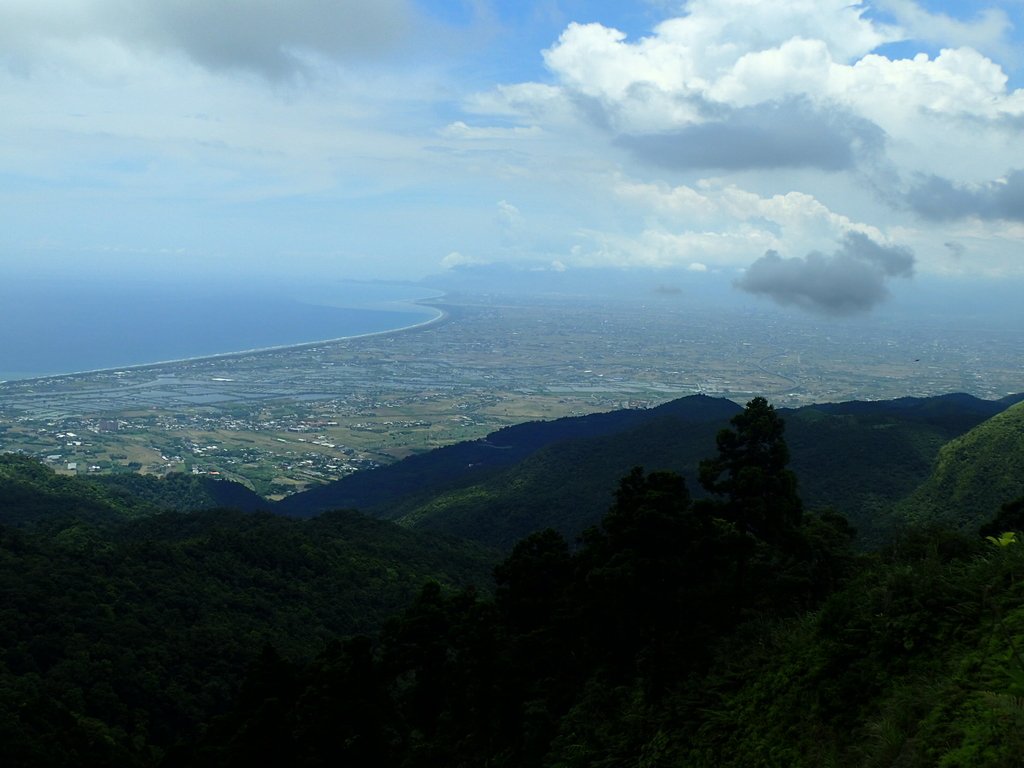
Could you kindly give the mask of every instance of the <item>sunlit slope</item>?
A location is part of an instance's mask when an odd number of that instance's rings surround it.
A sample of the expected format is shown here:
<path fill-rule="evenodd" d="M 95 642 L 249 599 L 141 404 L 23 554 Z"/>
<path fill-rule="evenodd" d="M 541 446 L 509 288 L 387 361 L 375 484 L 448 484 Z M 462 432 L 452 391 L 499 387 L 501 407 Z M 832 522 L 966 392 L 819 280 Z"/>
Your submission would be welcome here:
<path fill-rule="evenodd" d="M 902 516 L 911 521 L 919 521 L 932 518 L 967 528 L 975 528 L 992 517 L 1002 504 L 1024 495 L 1024 403 L 1018 403 L 943 446 L 939 451 L 932 474 L 901 506 Z"/>
<path fill-rule="evenodd" d="M 13 454 L 0 454 L 0 525 L 25 526 L 53 526 L 63 520 L 72 519 L 98 524 L 151 515 L 163 511 L 190 511 L 219 508 L 229 508 L 247 511 L 269 508 L 269 503 L 242 485 L 233 482 L 180 474 L 159 478 L 131 473 L 98 477 L 81 477 L 58 474 L 35 459 Z"/>
<path fill-rule="evenodd" d="M 790 448 L 793 468 L 799 478 L 801 495 L 809 508 L 831 506 L 846 515 L 859 531 L 862 546 L 880 545 L 890 532 L 897 504 L 913 493 L 930 475 L 941 447 L 1002 411 L 1018 398 L 990 401 L 958 393 L 933 397 L 823 404 L 782 412 L 786 421 L 786 438 Z"/>

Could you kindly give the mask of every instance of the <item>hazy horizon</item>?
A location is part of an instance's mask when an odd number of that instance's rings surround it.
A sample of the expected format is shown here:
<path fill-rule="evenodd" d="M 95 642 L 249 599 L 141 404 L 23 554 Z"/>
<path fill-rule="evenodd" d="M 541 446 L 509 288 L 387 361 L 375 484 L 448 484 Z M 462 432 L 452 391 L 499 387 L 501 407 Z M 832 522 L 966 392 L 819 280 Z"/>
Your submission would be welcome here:
<path fill-rule="evenodd" d="M 658 323 L 678 317 L 681 337 L 690 338 L 693 327 L 705 327 L 715 319 L 724 341 L 736 342 L 728 330 L 761 323 L 790 335 L 798 347 L 814 336 L 841 359 L 844 347 L 833 342 L 841 338 L 856 346 L 913 334 L 928 347 L 943 339 L 976 340 L 976 367 L 1012 366 L 1014 343 L 1020 332 L 1020 280 L 996 284 L 921 276 L 912 284 L 898 285 L 892 297 L 872 312 L 821 317 L 792 306 L 778 306 L 736 289 L 727 273 L 696 275 L 686 270 L 593 270 L 550 273 L 492 265 L 457 269 L 416 282 L 313 280 L 296 275 L 287 280 L 242 282 L 204 281 L 185 275 L 175 279 L 15 278 L 0 284 L 0 379 L 16 380 L 234 354 L 253 350 L 300 346 L 353 335 L 398 330 L 418 324 L 438 311 L 434 307 L 485 306 L 549 309 L 573 307 L 587 315 L 590 326 L 605 327 L 605 310 L 639 313 Z M 964 361 L 940 358 L 936 361 L 959 367 Z M 649 338 L 653 351 L 665 338 Z M 997 349 L 1010 356 L 998 361 Z"/>
<path fill-rule="evenodd" d="M 729 301 L 773 302 L 822 317 L 858 317 L 899 302 L 918 308 L 936 283 L 953 304 L 990 290 L 998 303 L 1007 283 L 1024 282 L 1024 78 L 1024 7 L 1020 2 L 740 0 L 440 3 L 433 0 L 259 2 L 239 12 L 193 4 L 135 3 L 130 14 L 112 0 L 43 3 L 15 0 L 0 7 L 0 83 L 7 103 L 0 135 L 0 194 L 4 195 L 0 249 L 7 278 L 225 281 L 241 285 L 304 279 L 463 280 L 465 268 L 490 266 L 593 285 L 650 272 L 735 294 Z"/>

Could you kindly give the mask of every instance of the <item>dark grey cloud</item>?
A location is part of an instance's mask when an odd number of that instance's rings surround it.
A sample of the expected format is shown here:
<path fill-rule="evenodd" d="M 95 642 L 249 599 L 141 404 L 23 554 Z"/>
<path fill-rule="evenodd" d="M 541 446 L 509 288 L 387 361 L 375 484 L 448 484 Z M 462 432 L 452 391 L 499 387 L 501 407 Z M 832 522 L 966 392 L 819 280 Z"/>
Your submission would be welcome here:
<path fill-rule="evenodd" d="M 375 56 L 394 47 L 409 33 L 414 13 L 408 0 L 251 0 L 244 3 L 203 0 L 172 1 L 151 0 L 136 4 L 140 28 L 153 40 L 181 49 L 197 62 L 210 68 L 234 68 L 254 70 L 272 76 L 287 74 L 299 68 L 297 53 L 310 52 L 337 58 Z"/>
<path fill-rule="evenodd" d="M 885 281 L 894 277 L 908 277 L 913 274 L 914 258 L 909 248 L 882 246 L 861 233 L 847 233 L 838 250 L 829 255 L 811 251 L 806 257 L 784 258 L 771 249 L 751 265 L 735 285 L 744 291 L 769 297 L 778 303 L 827 314 L 848 315 L 869 310 L 889 296 Z"/>
<path fill-rule="evenodd" d="M 991 220 L 1005 220 L 1024 221 L 1024 170 L 1013 170 L 1003 179 L 982 185 L 958 185 L 947 179 L 934 175 L 922 178 L 911 188 L 906 198 L 912 210 L 927 219 L 935 221 L 947 221 L 970 217 Z"/>
<path fill-rule="evenodd" d="M 714 169 L 731 170 L 812 167 L 827 171 L 839 171 L 853 167 L 864 155 L 875 156 L 881 152 L 885 139 L 884 132 L 871 122 L 841 111 L 824 111 L 801 99 L 797 99 L 731 110 L 716 109 L 707 122 L 666 133 L 621 136 L 616 141 L 643 161 L 664 167 L 679 169 Z"/>
<path fill-rule="evenodd" d="M 304 55 L 313 54 L 339 60 L 378 58 L 413 42 L 429 26 L 411 0 L 179 0 L 76 0 L 65 13 L 25 11 L 0 7 L 0 45 L 7 54 L 13 52 L 28 61 L 40 41 L 97 38 L 115 39 L 128 46 L 178 51 L 200 65 L 213 70 L 249 70 L 275 79 L 302 71 Z"/>

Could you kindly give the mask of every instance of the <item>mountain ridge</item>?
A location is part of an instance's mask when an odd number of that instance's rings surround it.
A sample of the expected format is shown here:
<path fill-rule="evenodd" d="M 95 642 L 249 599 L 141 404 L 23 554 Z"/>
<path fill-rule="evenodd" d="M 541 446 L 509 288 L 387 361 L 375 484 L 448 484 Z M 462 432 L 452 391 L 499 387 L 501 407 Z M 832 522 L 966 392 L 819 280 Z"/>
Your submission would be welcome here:
<path fill-rule="evenodd" d="M 636 465 L 679 472 L 697 497 L 702 494 L 697 478 L 697 464 L 712 452 L 716 434 L 741 407 L 732 401 L 698 395 L 679 399 L 646 411 L 619 411 L 509 427 L 480 440 L 453 446 L 357 475 L 284 500 L 277 509 L 288 514 L 312 514 L 331 505 L 352 506 L 411 527 L 473 538 L 490 546 L 506 548 L 530 532 L 551 526 L 571 540 L 597 521 L 617 480 Z M 817 404 L 778 412 L 786 420 L 793 467 L 801 481 L 801 492 L 810 507 L 833 506 L 852 520 L 867 546 L 882 539 L 891 526 L 891 508 L 927 479 L 942 445 L 1023 399 L 1023 394 L 988 401 L 960 392 L 933 397 Z M 440 462 L 444 469 L 441 475 L 432 474 Z M 443 466 L 449 458 L 461 463 Z"/>
<path fill-rule="evenodd" d="M 477 440 L 463 442 L 404 459 L 391 465 L 354 474 L 340 480 L 287 497 L 276 504 L 275 511 L 292 516 L 305 517 L 333 508 L 353 508 L 378 511 L 379 516 L 389 517 L 384 507 L 405 495 L 417 492 L 425 478 L 433 481 L 432 490 L 443 489 L 452 483 L 460 483 L 468 473 L 479 476 L 510 465 L 543 448 L 560 441 L 600 436 L 631 428 L 662 416 L 672 415 L 699 423 L 715 420 L 726 420 L 742 408 L 732 401 L 694 394 L 650 409 L 625 409 L 577 417 L 566 417 L 551 421 L 533 421 L 503 428 Z"/>

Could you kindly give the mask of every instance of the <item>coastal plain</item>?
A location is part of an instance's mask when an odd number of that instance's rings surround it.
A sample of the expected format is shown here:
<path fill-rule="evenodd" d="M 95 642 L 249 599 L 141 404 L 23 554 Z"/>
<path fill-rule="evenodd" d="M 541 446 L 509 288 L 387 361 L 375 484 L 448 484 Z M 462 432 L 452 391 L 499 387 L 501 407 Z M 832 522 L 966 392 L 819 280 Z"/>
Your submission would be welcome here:
<path fill-rule="evenodd" d="M 36 455 L 63 473 L 94 474 L 122 472 L 210 474 L 240 482 L 272 499 L 437 447 L 479 437 L 510 424 L 630 407 L 645 408 L 696 392 L 740 401 L 763 394 L 778 406 L 962 392 L 992 399 L 1020 389 L 1024 344 L 1016 333 L 976 332 L 968 326 L 875 319 L 870 322 L 830 323 L 826 334 L 814 319 L 771 309 L 696 312 L 674 297 L 653 296 L 649 301 L 455 295 L 429 302 L 443 312 L 439 320 L 406 330 L 292 347 L 145 366 L 0 383 L 0 450 Z"/>

